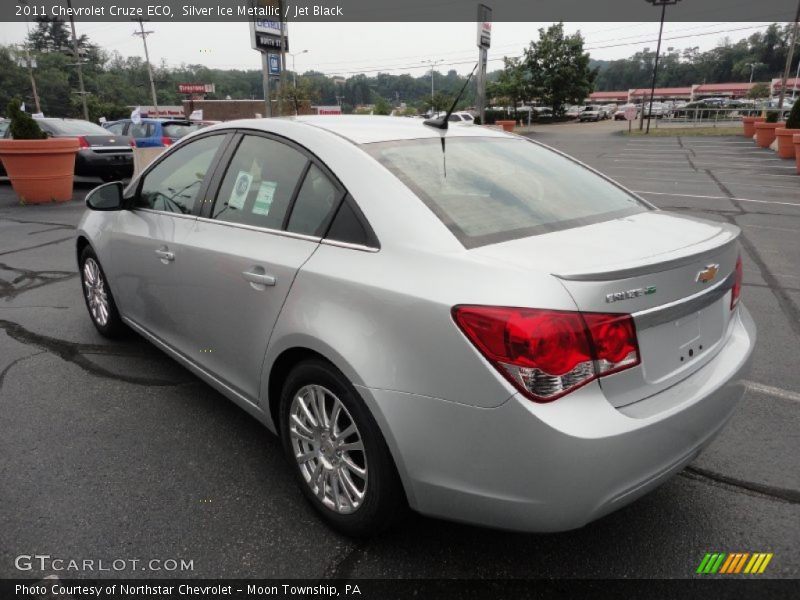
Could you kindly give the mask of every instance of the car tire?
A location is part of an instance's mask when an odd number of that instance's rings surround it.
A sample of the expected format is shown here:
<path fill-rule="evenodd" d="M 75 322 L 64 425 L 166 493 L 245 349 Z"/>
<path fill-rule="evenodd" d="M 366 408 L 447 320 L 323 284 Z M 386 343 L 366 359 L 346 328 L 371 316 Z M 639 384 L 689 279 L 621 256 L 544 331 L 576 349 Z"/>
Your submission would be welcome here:
<path fill-rule="evenodd" d="M 342 373 L 323 360 L 311 360 L 300 363 L 292 369 L 283 386 L 279 412 L 281 439 L 285 455 L 292 466 L 297 482 L 306 498 L 332 528 L 350 537 L 368 537 L 383 532 L 398 522 L 406 511 L 406 499 L 395 465 L 378 425 L 353 386 Z"/>
<path fill-rule="evenodd" d="M 126 330 L 118 311 L 105 274 L 93 249 L 88 245 L 81 251 L 79 259 L 80 274 L 84 300 L 92 322 L 100 334 L 108 338 L 120 338 Z"/>

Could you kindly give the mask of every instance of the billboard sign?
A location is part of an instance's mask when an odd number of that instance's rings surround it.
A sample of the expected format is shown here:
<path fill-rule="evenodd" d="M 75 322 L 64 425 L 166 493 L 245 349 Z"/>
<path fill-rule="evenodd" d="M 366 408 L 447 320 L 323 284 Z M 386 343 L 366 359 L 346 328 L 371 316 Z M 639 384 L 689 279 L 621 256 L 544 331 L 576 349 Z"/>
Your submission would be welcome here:
<path fill-rule="evenodd" d="M 213 83 L 209 84 L 189 83 L 178 84 L 178 92 L 184 94 L 196 94 L 215 93 L 215 86 Z"/>
<path fill-rule="evenodd" d="M 289 50 L 288 33 L 286 37 L 286 48 L 282 48 L 282 23 L 280 19 L 280 0 L 251 0 L 251 7 L 254 11 L 254 19 L 250 21 L 251 47 L 256 50 L 263 52 Z"/>
<path fill-rule="evenodd" d="M 478 4 L 477 13 L 477 47 L 484 49 L 490 48 L 492 21 L 492 9 L 483 4 Z"/>

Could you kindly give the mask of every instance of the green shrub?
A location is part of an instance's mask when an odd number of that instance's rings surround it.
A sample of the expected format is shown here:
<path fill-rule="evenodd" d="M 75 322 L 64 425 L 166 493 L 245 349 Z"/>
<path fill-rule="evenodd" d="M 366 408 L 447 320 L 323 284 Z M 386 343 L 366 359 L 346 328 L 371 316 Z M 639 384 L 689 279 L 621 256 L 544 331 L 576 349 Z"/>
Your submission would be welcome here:
<path fill-rule="evenodd" d="M 779 116 L 779 112 L 777 111 L 769 111 L 766 113 L 765 122 L 768 123 L 777 123 L 778 121 Z"/>
<path fill-rule="evenodd" d="M 21 110 L 21 101 L 17 98 L 13 98 L 9 103 L 7 107 L 7 112 L 10 119 L 9 130 L 12 138 L 16 140 L 31 140 L 44 139 L 47 137 L 33 118 L 27 113 Z"/>
<path fill-rule="evenodd" d="M 800 129 L 800 100 L 796 100 L 794 104 L 786 121 L 786 128 L 796 129 Z"/>

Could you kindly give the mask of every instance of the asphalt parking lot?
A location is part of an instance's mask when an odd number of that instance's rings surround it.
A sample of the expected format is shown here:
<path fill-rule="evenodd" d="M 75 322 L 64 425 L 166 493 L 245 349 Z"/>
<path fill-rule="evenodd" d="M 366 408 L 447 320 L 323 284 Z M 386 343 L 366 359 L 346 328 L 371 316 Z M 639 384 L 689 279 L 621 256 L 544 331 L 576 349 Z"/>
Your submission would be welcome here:
<path fill-rule="evenodd" d="M 571 154 L 615 178 L 659 207 L 734 223 L 742 227 L 745 255 L 743 298 L 758 324 L 759 338 L 748 393 L 727 429 L 689 468 L 643 499 L 582 529 L 561 534 L 529 535 L 494 531 L 411 515 L 400 529 L 378 539 L 356 542 L 333 533 L 316 518 L 296 487 L 275 439 L 250 417 L 149 344 L 135 337 L 114 344 L 98 336 L 85 312 L 73 251 L 73 230 L 83 210 L 81 199 L 91 186 L 80 185 L 72 203 L 39 207 L 18 206 L 8 183 L 0 183 L 0 532 L 0 577 L 41 577 L 54 572 L 37 568 L 21 574 L 13 564 L 17 555 L 38 553 L 67 558 L 185 559 L 193 561 L 192 571 L 157 573 L 127 569 L 110 575 L 132 577 L 446 577 L 512 578 L 517 577 L 691 577 L 706 552 L 774 552 L 766 577 L 800 577 L 800 277 L 800 179 L 793 166 L 742 137 L 628 138 L 617 134 L 626 123 L 605 123 L 536 128 L 531 137 Z"/>

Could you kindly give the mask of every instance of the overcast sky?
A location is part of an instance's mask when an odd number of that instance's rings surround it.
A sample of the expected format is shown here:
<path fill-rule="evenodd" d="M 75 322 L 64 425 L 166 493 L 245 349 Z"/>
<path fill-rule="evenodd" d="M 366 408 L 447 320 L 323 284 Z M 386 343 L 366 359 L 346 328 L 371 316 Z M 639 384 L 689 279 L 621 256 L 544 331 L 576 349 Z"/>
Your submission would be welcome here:
<path fill-rule="evenodd" d="M 430 67 L 422 61 L 439 60 L 438 70 L 455 69 L 461 73 L 469 73 L 477 58 L 475 22 L 450 23 L 294 23 L 289 25 L 289 44 L 292 52 L 309 51 L 295 58 L 298 72 L 314 69 L 330 74 L 349 76 L 361 71 L 371 75 L 378 72 L 422 74 Z M 158 64 L 162 59 L 172 66 L 189 63 L 221 68 L 260 68 L 259 54 L 250 48 L 248 23 L 183 23 L 151 22 L 146 27 L 154 32 L 148 39 L 151 60 Z M 654 51 L 658 30 L 658 21 L 643 23 L 565 23 L 567 31 L 582 30 L 591 58 L 602 59 L 623 58 L 647 47 Z M 663 50 L 669 47 L 682 48 L 698 46 L 702 52 L 717 45 L 725 38 L 736 41 L 766 27 L 767 23 L 667 23 L 664 28 Z M 516 23 L 498 22 L 493 24 L 492 47 L 489 52 L 489 71 L 502 67 L 502 56 L 518 56 L 531 39 L 538 38 L 537 29 L 550 23 Z M 116 50 L 126 56 L 143 54 L 140 38 L 133 36 L 133 24 L 124 22 L 102 23 L 77 21 L 77 34 L 86 34 L 95 43 L 108 50 Z M 25 23 L 0 23 L 0 44 L 19 43 L 25 38 Z M 288 67 L 292 66 L 291 58 L 287 57 Z"/>

